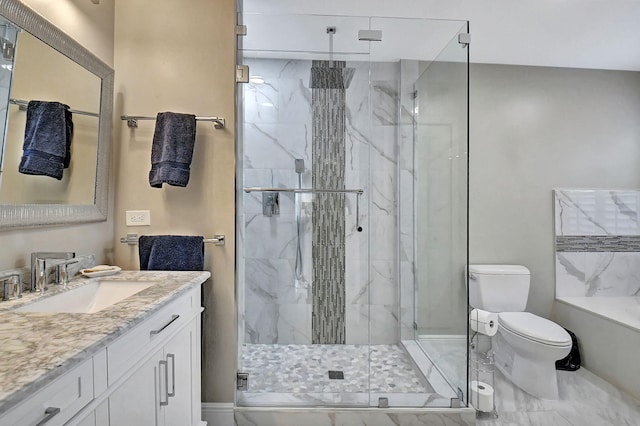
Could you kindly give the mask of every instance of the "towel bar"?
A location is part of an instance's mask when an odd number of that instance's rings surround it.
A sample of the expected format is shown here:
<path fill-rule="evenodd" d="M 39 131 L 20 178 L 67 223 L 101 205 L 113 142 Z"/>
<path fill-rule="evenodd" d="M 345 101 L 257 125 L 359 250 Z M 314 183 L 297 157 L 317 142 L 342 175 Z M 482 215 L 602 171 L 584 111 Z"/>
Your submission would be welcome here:
<path fill-rule="evenodd" d="M 155 120 L 157 117 L 145 116 L 138 116 L 122 115 L 120 120 L 126 120 L 128 127 L 133 128 L 138 128 L 138 120 Z M 221 117 L 214 117 L 196 116 L 196 121 L 210 121 L 214 123 L 214 128 L 219 129 L 223 129 L 225 126 L 225 119 Z"/>
<path fill-rule="evenodd" d="M 213 238 L 205 238 L 203 241 L 204 243 L 211 244 L 218 246 L 225 246 L 225 235 L 214 235 Z M 134 245 L 138 244 L 138 234 L 127 234 L 126 237 L 121 237 L 120 240 L 121 243 L 125 243 L 130 245 Z"/>
<path fill-rule="evenodd" d="M 29 101 L 11 98 L 10 100 L 9 98 L 9 103 L 16 105 L 18 105 L 20 110 L 22 111 L 26 111 Z M 68 111 L 74 114 L 87 115 L 85 116 L 99 117 L 98 113 L 84 111 L 80 110 L 70 109 Z"/>
<path fill-rule="evenodd" d="M 307 188 L 309 189 L 301 188 L 289 188 L 267 187 L 244 187 L 243 190 L 245 193 L 258 192 L 282 192 L 305 193 L 313 193 L 311 194 L 320 193 L 355 193 L 359 195 L 364 193 L 364 189 L 319 189 Z"/>

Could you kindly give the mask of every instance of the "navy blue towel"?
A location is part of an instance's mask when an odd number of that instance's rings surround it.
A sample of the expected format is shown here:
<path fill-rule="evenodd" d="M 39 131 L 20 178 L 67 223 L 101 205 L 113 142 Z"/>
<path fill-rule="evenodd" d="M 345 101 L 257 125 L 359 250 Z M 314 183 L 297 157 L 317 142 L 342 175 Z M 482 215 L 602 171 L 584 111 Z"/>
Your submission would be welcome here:
<path fill-rule="evenodd" d="M 156 235 L 158 236 L 140 236 L 138 240 L 140 264 L 140 270 L 159 270 L 180 271 L 203 270 L 204 264 L 204 244 L 202 236 Z"/>
<path fill-rule="evenodd" d="M 149 179 L 151 187 L 161 188 L 163 183 L 175 186 L 186 187 L 189 181 L 190 173 L 190 167 L 195 143 L 196 123 L 195 115 L 165 112 L 157 115 L 151 155 L 151 169 L 149 173 Z"/>
<path fill-rule="evenodd" d="M 63 176 L 63 169 L 69 167 L 70 159 L 70 151 L 73 132 L 72 114 L 69 110 L 69 106 L 58 102 L 30 101 L 27 107 L 27 111 L 24 142 L 23 147 L 23 154 L 19 167 L 19 172 L 24 174 L 49 176 L 61 180 Z"/>

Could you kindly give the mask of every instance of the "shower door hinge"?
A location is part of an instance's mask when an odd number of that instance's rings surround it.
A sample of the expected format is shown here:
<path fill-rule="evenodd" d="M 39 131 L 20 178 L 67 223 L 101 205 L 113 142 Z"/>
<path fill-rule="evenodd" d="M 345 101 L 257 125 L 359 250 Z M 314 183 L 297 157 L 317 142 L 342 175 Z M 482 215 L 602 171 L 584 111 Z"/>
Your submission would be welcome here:
<path fill-rule="evenodd" d="M 236 83 L 248 83 L 249 81 L 249 66 L 240 64 L 236 66 Z"/>
<path fill-rule="evenodd" d="M 459 44 L 463 45 L 463 47 L 467 47 L 470 44 L 471 38 L 469 33 L 462 33 L 458 34 L 458 40 Z"/>
<path fill-rule="evenodd" d="M 236 380 L 237 384 L 237 390 L 243 391 L 247 391 L 248 389 L 248 383 L 249 375 L 250 374 L 246 373 L 237 372 L 237 376 Z"/>
<path fill-rule="evenodd" d="M 416 89 L 412 94 L 412 98 L 415 99 L 417 99 L 418 95 L 418 91 Z"/>
<path fill-rule="evenodd" d="M 417 331 L 418 330 L 418 326 L 416 322 L 414 322 L 413 325 L 413 329 Z"/>
<path fill-rule="evenodd" d="M 236 35 L 239 36 L 246 36 L 247 34 L 247 26 L 245 25 L 236 25 Z"/>

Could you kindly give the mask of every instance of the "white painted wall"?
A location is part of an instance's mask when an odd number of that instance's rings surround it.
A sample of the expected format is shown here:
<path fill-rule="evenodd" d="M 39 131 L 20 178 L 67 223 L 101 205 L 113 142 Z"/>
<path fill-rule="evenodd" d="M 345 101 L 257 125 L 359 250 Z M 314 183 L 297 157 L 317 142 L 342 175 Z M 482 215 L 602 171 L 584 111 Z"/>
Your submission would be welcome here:
<path fill-rule="evenodd" d="M 470 263 L 501 263 L 525 265 L 532 271 L 528 310 L 549 318 L 555 289 L 555 271 L 552 188 L 638 188 L 640 184 L 640 119 L 640 73 L 626 72 L 475 64 L 471 66 L 470 159 Z"/>

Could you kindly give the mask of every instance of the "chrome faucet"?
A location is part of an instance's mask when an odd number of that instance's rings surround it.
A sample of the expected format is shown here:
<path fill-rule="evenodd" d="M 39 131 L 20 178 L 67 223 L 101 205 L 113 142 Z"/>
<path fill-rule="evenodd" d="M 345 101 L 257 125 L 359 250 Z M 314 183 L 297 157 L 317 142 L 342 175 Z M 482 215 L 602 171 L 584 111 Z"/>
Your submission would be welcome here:
<path fill-rule="evenodd" d="M 8 273 L 0 276 L 0 283 L 2 283 L 2 300 L 9 300 L 22 297 L 22 276 L 18 273 Z"/>
<path fill-rule="evenodd" d="M 31 255 L 31 291 L 40 291 L 42 294 L 46 290 L 48 282 L 47 267 L 47 261 L 56 259 L 65 260 L 72 260 L 75 256 L 75 252 L 33 252 Z M 55 283 L 58 284 L 60 279 L 59 274 L 60 268 L 56 269 Z"/>

